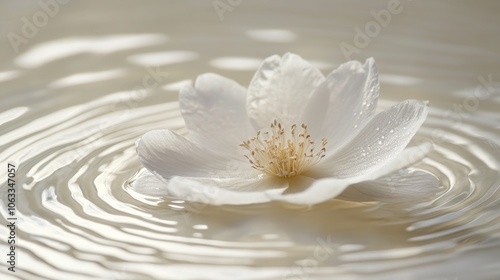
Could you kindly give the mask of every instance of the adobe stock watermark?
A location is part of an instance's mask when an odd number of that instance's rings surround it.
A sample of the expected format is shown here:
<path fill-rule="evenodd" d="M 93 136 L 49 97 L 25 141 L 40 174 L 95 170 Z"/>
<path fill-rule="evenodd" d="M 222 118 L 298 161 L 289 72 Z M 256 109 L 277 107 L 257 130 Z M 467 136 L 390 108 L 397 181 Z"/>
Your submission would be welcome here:
<path fill-rule="evenodd" d="M 123 94 L 118 101 L 112 104 L 113 107 L 110 109 L 110 113 L 119 112 L 119 115 L 111 119 L 107 119 L 100 122 L 99 126 L 91 130 L 83 132 L 85 136 L 84 140 L 78 148 L 73 150 L 73 155 L 69 158 L 68 157 L 66 166 L 71 166 L 72 164 L 76 164 L 76 161 L 87 154 L 94 149 L 97 144 L 97 141 L 105 135 L 105 131 L 112 128 L 128 118 L 132 109 L 138 106 L 140 102 L 146 98 L 147 92 L 158 88 L 169 75 L 168 72 L 162 72 L 158 65 L 154 67 L 146 67 L 146 74 L 142 77 L 141 84 L 131 89 L 130 94 Z"/>
<path fill-rule="evenodd" d="M 477 76 L 478 83 L 472 94 L 464 98 L 461 103 L 454 103 L 452 109 L 448 110 L 443 113 L 443 118 L 451 119 L 455 121 L 454 126 L 459 126 L 462 122 L 464 120 L 470 117 L 472 113 L 476 112 L 479 109 L 480 101 L 483 101 L 491 97 L 496 91 L 500 96 L 500 81 L 497 82 L 493 81 L 493 74 L 489 74 L 487 77 L 481 76 Z"/>
<path fill-rule="evenodd" d="M 155 70 L 153 67 L 146 67 L 147 74 L 142 77 L 141 85 L 137 85 L 132 89 L 131 94 L 124 97 L 119 102 L 115 103 L 112 111 L 116 111 L 120 110 L 117 107 L 124 105 L 127 110 L 122 111 L 122 115 L 112 120 L 108 120 L 100 124 L 100 129 L 103 130 L 107 129 L 120 122 L 126 119 L 130 115 L 130 110 L 138 106 L 139 102 L 146 98 L 148 91 L 153 90 L 159 87 L 163 80 L 170 75 L 166 72 L 161 72 L 159 66 L 155 66 Z"/>
<path fill-rule="evenodd" d="M 477 76 L 478 83 L 472 94 L 464 98 L 461 103 L 453 103 L 452 108 L 442 113 L 442 118 L 454 122 L 451 126 L 455 128 L 460 126 L 464 120 L 471 117 L 472 113 L 476 112 L 480 106 L 480 101 L 484 101 L 491 97 L 493 94 L 498 93 L 500 96 L 500 82 L 493 81 L 493 73 L 486 76 Z M 427 151 L 422 144 L 429 141 L 436 144 L 443 143 L 447 138 L 447 133 L 437 128 L 431 132 L 431 139 L 423 139 L 415 144 L 419 145 L 416 152 L 410 155 L 403 163 L 409 164 L 426 155 Z M 485 139 L 488 144 L 497 152 L 500 148 L 496 143 L 489 139 Z"/>
<path fill-rule="evenodd" d="M 500 145 L 495 142 L 493 141 L 495 140 L 488 139 L 484 139 L 485 143 L 493 150 L 493 154 L 497 155 L 498 157 L 499 159 L 500 157 Z"/>
<path fill-rule="evenodd" d="M 326 261 L 334 255 L 335 250 L 339 245 L 332 241 L 332 238 L 329 234 L 326 239 L 316 238 L 317 246 L 315 246 L 312 256 L 309 257 L 303 260 L 298 264 L 290 268 L 290 270 L 283 276 L 282 280 L 297 280 L 308 279 L 308 276 L 315 272 L 318 268 L 321 263 Z"/>
<path fill-rule="evenodd" d="M 224 14 L 228 12 L 233 12 L 235 8 L 242 4 L 243 0 L 213 0 L 212 4 L 218 16 L 220 21 L 224 21 Z"/>
<path fill-rule="evenodd" d="M 211 205 L 217 205 L 217 199 L 220 193 L 220 189 L 216 187 L 212 187 L 205 185 L 203 185 L 194 192 L 186 196 L 185 202 L 189 202 L 189 208 L 185 208 L 187 212 L 184 212 L 183 217 L 185 224 L 190 224 L 192 215 L 196 215 L 201 213 Z M 217 172 L 211 171 L 207 172 L 207 177 L 214 178 L 228 178 L 240 170 L 237 164 L 233 162 L 226 165 L 224 170 L 217 170 Z"/>
<path fill-rule="evenodd" d="M 352 44 L 345 42 L 341 42 L 339 46 L 342 53 L 347 60 L 351 60 L 351 56 L 354 54 L 358 54 L 371 43 L 372 39 L 376 37 L 381 33 L 382 29 L 388 26 L 393 18 L 393 16 L 399 14 L 403 11 L 403 7 L 400 0 L 389 0 L 387 3 L 386 9 L 378 10 L 380 11 L 371 10 L 370 13 L 373 19 L 364 25 L 363 29 L 357 26 L 354 29 L 355 35 L 354 35 Z"/>
<path fill-rule="evenodd" d="M 38 10 L 29 17 L 22 17 L 21 20 L 22 25 L 19 33 L 11 32 L 7 33 L 7 37 L 13 50 L 17 55 L 20 46 L 28 44 L 30 39 L 34 38 L 38 33 L 40 29 L 44 27 L 48 24 L 50 19 L 55 17 L 60 11 L 61 5 L 66 5 L 72 0 L 39 0 L 37 5 L 41 8 Z"/>

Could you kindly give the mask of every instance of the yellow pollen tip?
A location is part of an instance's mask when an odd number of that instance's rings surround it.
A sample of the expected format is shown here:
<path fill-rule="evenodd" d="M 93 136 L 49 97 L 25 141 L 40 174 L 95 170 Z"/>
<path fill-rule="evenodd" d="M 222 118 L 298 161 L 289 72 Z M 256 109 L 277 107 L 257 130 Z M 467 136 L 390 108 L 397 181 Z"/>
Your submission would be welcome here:
<path fill-rule="evenodd" d="M 325 156 L 327 140 L 323 138 L 321 144 L 319 151 L 315 154 L 316 147 L 314 146 L 315 142 L 310 140 L 310 136 L 307 131 L 307 125 L 302 124 L 300 133 L 296 135 L 297 124 L 291 126 L 289 135 L 285 134 L 285 130 L 281 124 L 274 120 L 270 125 L 270 131 L 257 131 L 257 136 L 243 142 L 240 146 L 244 147 L 249 153 L 244 155 L 254 169 L 262 171 L 270 175 L 286 178 L 289 178 L 301 174 L 317 163 Z"/>

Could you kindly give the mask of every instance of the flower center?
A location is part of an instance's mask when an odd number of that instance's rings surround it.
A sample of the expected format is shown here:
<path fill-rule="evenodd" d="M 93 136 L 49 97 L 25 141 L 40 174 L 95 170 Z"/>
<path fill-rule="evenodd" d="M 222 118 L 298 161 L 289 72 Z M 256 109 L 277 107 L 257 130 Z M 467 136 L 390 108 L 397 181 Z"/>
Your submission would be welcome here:
<path fill-rule="evenodd" d="M 310 139 L 311 137 L 307 131 L 307 125 L 301 124 L 302 131 L 297 134 L 297 125 L 293 124 L 290 129 L 288 136 L 281 124 L 275 120 L 270 126 L 270 131 L 266 131 L 262 133 L 258 130 L 257 136 L 245 141 L 240 145 L 250 152 L 245 156 L 248 160 L 254 169 L 262 171 L 270 175 L 286 178 L 289 178 L 301 174 L 317 163 L 325 156 L 327 140 L 324 137 L 321 142 L 321 147 L 319 151 L 315 150 L 315 142 Z"/>

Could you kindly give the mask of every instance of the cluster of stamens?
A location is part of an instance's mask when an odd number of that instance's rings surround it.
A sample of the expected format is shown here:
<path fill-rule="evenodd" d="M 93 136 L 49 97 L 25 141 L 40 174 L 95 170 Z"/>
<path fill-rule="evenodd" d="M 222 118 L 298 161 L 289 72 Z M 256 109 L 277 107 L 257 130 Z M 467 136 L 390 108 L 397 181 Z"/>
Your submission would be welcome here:
<path fill-rule="evenodd" d="M 245 141 L 240 145 L 250 152 L 246 157 L 254 169 L 262 171 L 268 174 L 280 177 L 289 178 L 302 173 L 317 163 L 325 156 L 327 140 L 324 137 L 321 142 L 321 149 L 315 151 L 315 143 L 311 138 L 307 131 L 307 125 L 301 124 L 302 132 L 296 133 L 297 125 L 293 124 L 290 129 L 290 134 L 287 138 L 284 127 L 275 120 L 270 124 L 271 130 L 263 132 L 258 131 L 257 136 Z"/>

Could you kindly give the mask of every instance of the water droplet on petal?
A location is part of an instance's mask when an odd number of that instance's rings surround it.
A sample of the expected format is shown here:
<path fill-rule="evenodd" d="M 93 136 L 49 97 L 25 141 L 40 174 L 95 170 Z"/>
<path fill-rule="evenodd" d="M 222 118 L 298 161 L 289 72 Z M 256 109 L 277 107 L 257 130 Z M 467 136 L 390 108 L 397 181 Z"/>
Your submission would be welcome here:
<path fill-rule="evenodd" d="M 381 129 L 378 127 L 376 127 L 376 131 L 379 131 Z"/>
<path fill-rule="evenodd" d="M 388 132 L 393 133 L 394 133 L 394 129 L 392 129 Z"/>

